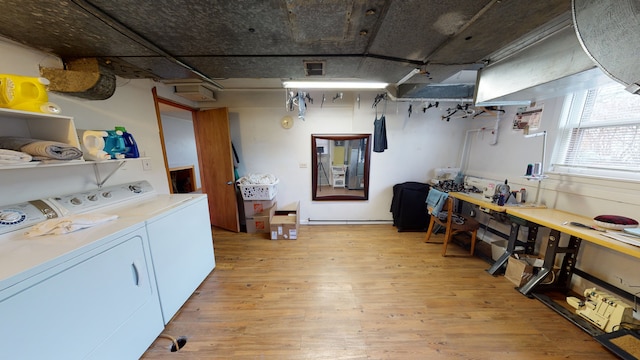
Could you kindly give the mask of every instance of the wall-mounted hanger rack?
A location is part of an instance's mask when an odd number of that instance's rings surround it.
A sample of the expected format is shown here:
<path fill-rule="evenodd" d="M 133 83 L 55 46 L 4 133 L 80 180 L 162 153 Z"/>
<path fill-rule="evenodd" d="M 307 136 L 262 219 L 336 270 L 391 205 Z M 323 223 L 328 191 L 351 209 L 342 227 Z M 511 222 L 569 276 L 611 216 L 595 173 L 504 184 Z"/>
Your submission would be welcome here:
<path fill-rule="evenodd" d="M 491 116 L 497 116 L 499 112 L 500 113 L 505 113 L 505 110 L 501 109 L 500 109 L 496 106 L 489 106 L 485 107 L 481 107 L 481 111 L 474 114 L 473 116 L 474 118 L 483 114 L 487 114 Z"/>
<path fill-rule="evenodd" d="M 446 110 L 448 114 L 440 116 L 442 120 L 450 121 L 451 118 L 466 118 L 475 114 L 475 110 L 473 109 L 469 109 L 469 104 L 459 104 L 454 108 L 449 108 Z"/>
<path fill-rule="evenodd" d="M 422 110 L 424 114 L 426 111 L 427 110 L 433 107 L 437 108 L 439 106 L 439 102 L 435 102 L 434 104 L 430 103 L 427 105 L 423 105 L 423 106 Z"/>
<path fill-rule="evenodd" d="M 386 93 L 382 93 L 377 95 L 376 96 L 373 103 L 372 107 L 375 108 L 376 108 L 379 102 L 387 99 L 387 95 Z"/>

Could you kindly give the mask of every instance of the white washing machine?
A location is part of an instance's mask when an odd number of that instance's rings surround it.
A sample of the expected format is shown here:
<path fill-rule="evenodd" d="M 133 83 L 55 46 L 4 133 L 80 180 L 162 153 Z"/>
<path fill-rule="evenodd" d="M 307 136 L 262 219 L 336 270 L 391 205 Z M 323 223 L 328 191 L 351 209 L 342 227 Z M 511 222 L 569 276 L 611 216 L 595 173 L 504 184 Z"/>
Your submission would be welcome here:
<path fill-rule="evenodd" d="M 47 199 L 55 205 L 65 209 L 72 214 L 79 214 L 95 211 L 117 214 L 120 219 L 130 219 L 144 222 L 149 239 L 152 261 L 165 324 L 166 325 L 202 282 L 215 267 L 215 260 L 207 198 L 205 194 L 157 194 L 147 181 L 139 181 L 81 193 Z"/>
<path fill-rule="evenodd" d="M 66 358 L 137 358 L 144 352 L 174 315 L 215 266 L 213 246 L 206 195 L 158 195 L 145 180 L 88 191 L 0 207 L 0 319 L 0 337 L 11 342 L 12 346 L 0 349 L 0 358 L 15 358 L 29 354 L 34 358 L 47 358 L 38 351 L 61 350 L 60 356 Z M 28 237 L 24 234 L 31 226 L 51 218 L 85 213 L 117 214 L 119 219 L 68 234 Z M 73 339 L 73 346 L 59 346 Z"/>
<path fill-rule="evenodd" d="M 139 358 L 163 329 L 164 325 L 154 275 L 145 223 L 135 219 L 120 219 L 68 234 L 27 237 L 25 232 L 30 226 L 50 218 L 60 217 L 64 211 L 45 201 L 34 201 L 21 204 L 0 207 L 0 277 L 0 336 L 13 345 L 0 348 L 0 359 L 78 358 L 102 359 Z"/>

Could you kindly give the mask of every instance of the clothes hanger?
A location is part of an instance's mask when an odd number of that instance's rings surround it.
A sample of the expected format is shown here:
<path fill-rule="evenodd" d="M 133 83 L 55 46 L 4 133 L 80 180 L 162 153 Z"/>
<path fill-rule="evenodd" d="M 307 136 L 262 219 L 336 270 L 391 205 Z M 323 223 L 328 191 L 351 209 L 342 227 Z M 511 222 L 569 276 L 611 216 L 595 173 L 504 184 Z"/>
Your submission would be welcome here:
<path fill-rule="evenodd" d="M 489 106 L 485 107 L 481 107 L 482 110 L 473 116 L 474 118 L 480 115 L 485 113 L 491 116 L 495 116 L 499 115 L 496 113 L 505 113 L 505 110 L 501 109 L 499 109 L 495 106 Z"/>

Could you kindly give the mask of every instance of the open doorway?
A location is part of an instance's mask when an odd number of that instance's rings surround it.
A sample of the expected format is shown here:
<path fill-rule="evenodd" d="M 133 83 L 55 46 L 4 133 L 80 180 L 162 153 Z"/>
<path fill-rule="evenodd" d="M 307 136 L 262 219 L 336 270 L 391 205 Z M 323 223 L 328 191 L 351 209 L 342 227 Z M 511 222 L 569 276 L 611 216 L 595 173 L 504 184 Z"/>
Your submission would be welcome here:
<path fill-rule="evenodd" d="M 155 100 L 160 136 L 168 181 L 171 186 L 171 193 L 186 192 L 200 192 L 207 195 L 211 225 L 236 232 L 240 230 L 237 193 L 235 183 L 235 176 L 228 112 L 227 108 L 199 110 L 158 97 L 154 87 L 152 92 Z"/>
<path fill-rule="evenodd" d="M 165 159 L 166 170 L 170 186 L 170 193 L 197 193 L 201 192 L 201 182 L 193 120 L 195 110 L 188 107 L 165 99 L 157 98 L 156 101 L 158 108 L 158 117 L 162 146 Z"/>

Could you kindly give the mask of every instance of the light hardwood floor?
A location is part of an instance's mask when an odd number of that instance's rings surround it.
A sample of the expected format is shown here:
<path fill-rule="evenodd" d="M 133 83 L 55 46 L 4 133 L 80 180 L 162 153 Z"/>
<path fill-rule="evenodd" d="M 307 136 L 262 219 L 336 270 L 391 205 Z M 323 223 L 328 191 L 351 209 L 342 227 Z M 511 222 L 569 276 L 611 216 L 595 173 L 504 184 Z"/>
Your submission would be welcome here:
<path fill-rule="evenodd" d="M 390 225 L 343 225 L 337 226 L 301 226 L 299 240 L 272 241 L 259 234 L 232 233 L 217 229 L 213 231 L 217 267 L 168 325 L 164 334 L 187 337 L 187 345 L 177 352 L 170 352 L 171 341 L 158 338 L 143 356 L 145 360 L 160 359 L 564 359 L 599 360 L 616 358 L 588 335 L 538 301 L 521 295 L 506 278 L 491 276 L 484 271 L 490 265 L 478 258 L 440 256 L 441 245 L 424 243 L 425 233 L 398 232 Z M 462 255 L 467 251 L 450 244 L 448 253 Z"/>

